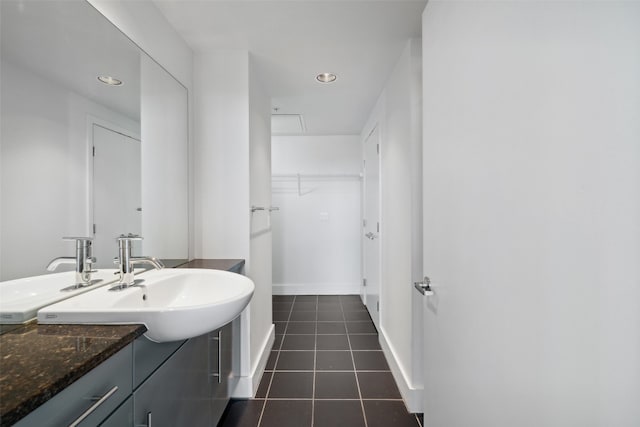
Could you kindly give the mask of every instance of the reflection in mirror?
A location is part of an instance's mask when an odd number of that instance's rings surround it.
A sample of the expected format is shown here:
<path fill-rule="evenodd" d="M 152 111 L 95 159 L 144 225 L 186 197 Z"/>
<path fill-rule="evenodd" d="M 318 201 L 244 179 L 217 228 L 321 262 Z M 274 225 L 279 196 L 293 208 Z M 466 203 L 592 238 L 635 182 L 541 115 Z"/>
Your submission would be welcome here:
<path fill-rule="evenodd" d="M 1 0 L 1 52 L 0 219 L 0 281 L 48 273 L 44 269 L 55 256 L 74 256 L 74 244 L 62 240 L 63 236 L 93 236 L 97 268 L 112 268 L 117 251 L 116 236 L 123 233 L 143 234 L 144 239 L 134 253 L 166 259 L 183 260 L 188 258 L 187 153 L 187 90 L 118 30 L 87 2 Z M 122 85 L 107 85 L 98 80 L 102 76 L 122 80 Z"/>

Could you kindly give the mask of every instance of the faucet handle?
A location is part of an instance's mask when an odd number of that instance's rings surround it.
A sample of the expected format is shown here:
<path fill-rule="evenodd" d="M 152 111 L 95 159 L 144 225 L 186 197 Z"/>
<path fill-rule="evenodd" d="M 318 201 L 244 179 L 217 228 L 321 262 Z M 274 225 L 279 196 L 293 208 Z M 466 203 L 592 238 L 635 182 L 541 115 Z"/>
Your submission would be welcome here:
<path fill-rule="evenodd" d="M 72 237 L 66 236 L 61 238 L 64 240 L 69 241 L 93 241 L 94 238 L 92 237 Z"/>
<path fill-rule="evenodd" d="M 93 237 L 63 237 L 62 240 L 67 241 L 75 241 L 76 243 L 76 247 L 78 248 L 87 246 L 91 246 L 93 239 Z"/>
<path fill-rule="evenodd" d="M 118 241 L 119 251 L 125 250 L 128 253 L 127 258 L 130 256 L 130 252 L 132 247 L 132 241 L 140 241 L 144 239 L 140 236 L 135 234 L 130 233 L 126 235 L 122 234 L 115 239 Z M 125 254 L 120 253 L 119 258 L 121 259 L 125 257 Z"/>
<path fill-rule="evenodd" d="M 93 237 L 63 237 L 62 239 L 65 241 L 76 241 L 76 250 L 86 250 L 87 252 L 88 258 L 91 258 L 91 249 Z M 91 261 L 95 262 L 95 258 Z"/>
<path fill-rule="evenodd" d="M 144 239 L 139 235 L 130 233 L 126 235 L 124 234 L 122 234 L 116 238 L 116 240 L 121 241 L 140 241 Z"/>

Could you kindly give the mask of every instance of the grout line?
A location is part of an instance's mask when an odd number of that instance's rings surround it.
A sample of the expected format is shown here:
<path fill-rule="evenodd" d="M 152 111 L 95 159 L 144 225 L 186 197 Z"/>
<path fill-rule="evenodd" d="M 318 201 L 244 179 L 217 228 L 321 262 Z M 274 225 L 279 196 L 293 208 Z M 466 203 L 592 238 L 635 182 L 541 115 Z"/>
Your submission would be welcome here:
<path fill-rule="evenodd" d="M 390 370 L 366 370 L 350 369 L 352 370 L 347 369 L 339 370 L 335 369 L 329 370 L 319 369 L 315 368 L 315 369 L 281 369 L 265 371 L 266 372 L 279 372 L 302 373 L 316 372 L 325 373 L 346 373 L 350 372 L 371 373 L 390 373 Z M 315 364 L 317 359 L 314 359 L 314 364 Z"/>
<path fill-rule="evenodd" d="M 317 352 L 317 321 L 318 319 L 317 310 L 316 311 L 316 320 L 314 328 L 314 355 L 313 374 L 312 397 L 312 402 L 311 423 L 311 427 L 314 427 L 315 411 L 315 400 L 316 378 L 316 374 Z M 316 309 L 317 309 L 318 305 L 318 299 L 316 296 Z"/>
<path fill-rule="evenodd" d="M 312 370 L 285 370 L 271 371 L 274 372 L 281 372 L 302 373 L 308 373 L 312 372 L 314 373 L 318 372 L 323 373 L 338 373 L 355 372 L 352 370 L 324 370 L 314 369 Z M 376 372 L 383 372 L 381 371 L 373 371 Z"/>
<path fill-rule="evenodd" d="M 256 427 L 260 427 L 268 399 L 270 391 L 276 371 L 280 355 L 280 352 L 283 345 L 289 323 L 289 319 L 293 310 L 293 306 L 295 302 L 295 296 L 293 302 L 292 302 L 290 311 L 289 312 L 289 316 L 284 329 L 282 338 L 274 364 L 273 370 L 271 373 L 271 377 L 269 381 L 269 384 L 265 393 L 265 400 L 263 404 L 258 423 Z"/>
<path fill-rule="evenodd" d="M 323 352 L 330 352 L 328 351 L 334 352 L 343 351 L 366 352 L 382 352 L 382 350 L 378 349 L 357 349 L 353 350 L 345 349 L 319 349 L 316 351 Z M 271 351 L 275 351 L 296 352 L 308 352 L 315 351 L 312 349 L 281 349 L 283 350 L 277 349 L 275 349 Z"/>
<path fill-rule="evenodd" d="M 299 401 L 309 401 L 313 400 L 320 401 L 341 401 L 345 400 L 352 401 L 379 401 L 400 402 L 404 401 L 400 398 L 396 399 L 386 398 L 366 398 L 362 399 L 356 398 L 341 398 L 337 397 L 323 398 L 298 398 L 282 397 L 277 398 L 270 398 L 266 399 L 264 398 L 260 398 L 252 399 L 258 401 L 262 400 L 277 401 L 288 401 L 292 400 Z"/>
<path fill-rule="evenodd" d="M 281 397 L 277 398 L 271 398 L 265 400 L 272 401 L 312 401 L 312 398 L 286 398 Z"/>
<path fill-rule="evenodd" d="M 358 391 L 359 401 L 360 401 L 361 409 L 365 427 L 368 427 L 368 424 L 364 407 L 364 402 L 363 402 L 361 390 L 357 373 L 355 370 L 356 368 L 355 359 L 353 355 L 353 350 L 351 346 L 350 336 L 347 334 L 347 338 L 349 346 L 351 358 L 354 369 L 354 374 Z M 342 305 L 342 302 L 339 303 Z M 344 317 L 344 311 L 343 314 Z"/>
<path fill-rule="evenodd" d="M 361 400 L 366 401 L 381 401 L 400 402 L 404 402 L 402 398 L 364 398 Z"/>

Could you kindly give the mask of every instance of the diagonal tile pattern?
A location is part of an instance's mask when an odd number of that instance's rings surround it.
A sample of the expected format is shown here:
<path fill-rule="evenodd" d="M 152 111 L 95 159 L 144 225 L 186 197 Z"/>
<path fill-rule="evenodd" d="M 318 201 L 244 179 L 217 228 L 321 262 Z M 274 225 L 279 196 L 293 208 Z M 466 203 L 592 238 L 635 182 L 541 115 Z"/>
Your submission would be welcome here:
<path fill-rule="evenodd" d="M 255 399 L 232 401 L 219 425 L 221 427 L 314 427 L 333 426 L 356 427 L 420 427 L 422 418 L 407 412 L 379 343 L 377 332 L 359 296 L 315 295 L 298 296 L 273 296 L 273 311 L 276 339 Z"/>

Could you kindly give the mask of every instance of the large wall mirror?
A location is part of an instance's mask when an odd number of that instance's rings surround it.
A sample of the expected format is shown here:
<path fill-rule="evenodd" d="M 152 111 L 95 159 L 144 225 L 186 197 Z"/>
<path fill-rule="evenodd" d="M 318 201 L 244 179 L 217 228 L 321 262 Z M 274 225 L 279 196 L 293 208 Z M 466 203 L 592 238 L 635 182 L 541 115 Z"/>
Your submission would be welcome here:
<path fill-rule="evenodd" d="M 85 1 L 46 0 L 42 1 L 1 0 L 1 45 L 0 212 L 0 281 L 48 273 L 45 269 L 50 260 L 59 256 L 74 256 L 75 245 L 61 239 L 65 236 L 93 236 L 98 268 L 113 268 L 113 259 L 117 254 L 116 236 L 123 233 L 141 234 L 144 239 L 134 254 L 159 257 L 172 265 L 188 259 L 188 92 L 182 85 Z"/>

